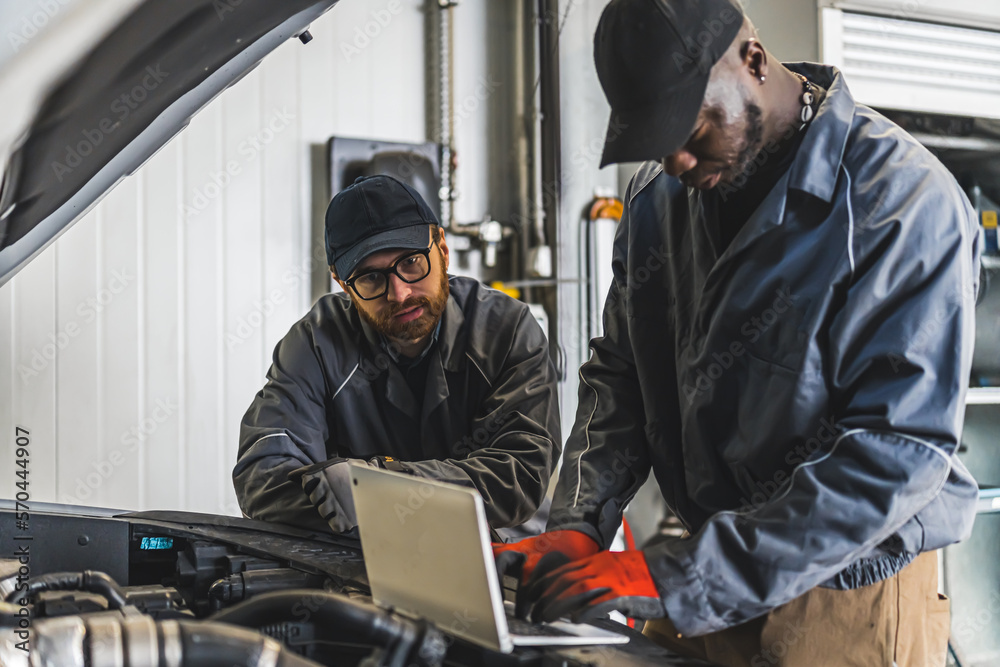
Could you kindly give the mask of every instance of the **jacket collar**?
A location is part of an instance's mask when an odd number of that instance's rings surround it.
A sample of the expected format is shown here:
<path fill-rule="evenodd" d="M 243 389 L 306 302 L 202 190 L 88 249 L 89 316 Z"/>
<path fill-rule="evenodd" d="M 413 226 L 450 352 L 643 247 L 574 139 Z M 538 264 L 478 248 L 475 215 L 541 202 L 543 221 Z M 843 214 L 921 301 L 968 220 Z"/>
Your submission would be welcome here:
<path fill-rule="evenodd" d="M 417 357 L 407 362 L 410 365 L 418 363 L 431 352 L 437 342 L 442 325 L 443 317 L 438 322 L 431 335 L 431 339 L 421 352 Z M 376 332 L 381 348 L 398 364 L 400 360 L 400 355 L 396 347 L 382 334 Z"/>
<path fill-rule="evenodd" d="M 827 89 L 827 94 L 804 136 L 796 157 L 789 171 L 788 187 L 809 193 L 827 202 L 832 200 L 854 115 L 856 104 L 840 71 L 836 68 L 809 63 L 784 63 L 790 70 L 804 75 L 815 83 Z"/>
<path fill-rule="evenodd" d="M 457 303 L 454 294 L 450 294 L 442 317 L 441 330 L 438 346 L 443 367 L 449 371 L 456 372 L 464 366 L 464 361 L 467 344 L 466 337 L 462 335 L 462 328 L 464 324 L 464 314 L 461 306 Z"/>

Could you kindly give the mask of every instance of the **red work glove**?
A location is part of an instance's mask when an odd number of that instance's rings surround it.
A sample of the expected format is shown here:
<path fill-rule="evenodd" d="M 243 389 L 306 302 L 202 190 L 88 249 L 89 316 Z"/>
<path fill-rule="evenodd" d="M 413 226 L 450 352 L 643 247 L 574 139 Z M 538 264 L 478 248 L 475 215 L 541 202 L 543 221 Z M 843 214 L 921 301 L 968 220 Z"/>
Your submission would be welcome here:
<path fill-rule="evenodd" d="M 527 584 L 526 597 L 534 603 L 531 613 L 532 620 L 550 622 L 569 615 L 574 621 L 584 621 L 604 617 L 609 611 L 618 610 L 627 616 L 647 619 L 662 617 L 665 612 L 642 551 L 603 552 L 565 565 L 546 574 L 538 571 Z"/>
<path fill-rule="evenodd" d="M 576 530 L 559 530 L 545 533 L 510 544 L 494 543 L 493 548 L 498 574 L 501 580 L 505 574 L 519 578 L 520 583 L 516 605 L 516 615 L 521 618 L 526 618 L 530 600 L 521 594 L 530 578 L 534 573 L 544 574 L 565 563 L 579 560 L 600 552 L 600 545 L 586 534 Z M 546 558 L 539 569 L 539 564 L 543 557 L 550 557 Z"/>

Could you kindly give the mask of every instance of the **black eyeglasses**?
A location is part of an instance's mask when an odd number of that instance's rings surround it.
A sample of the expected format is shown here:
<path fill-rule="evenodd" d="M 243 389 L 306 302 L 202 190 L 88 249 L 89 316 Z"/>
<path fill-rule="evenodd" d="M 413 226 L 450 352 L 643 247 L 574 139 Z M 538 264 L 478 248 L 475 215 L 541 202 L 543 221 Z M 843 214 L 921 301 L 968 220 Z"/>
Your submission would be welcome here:
<path fill-rule="evenodd" d="M 389 275 L 394 274 L 404 282 L 410 284 L 418 282 L 429 275 L 431 267 L 429 257 L 430 249 L 436 245 L 436 240 L 427 248 L 415 251 L 400 258 L 389 267 L 384 269 L 374 269 L 344 281 L 345 285 L 349 286 L 362 300 L 371 300 L 379 298 L 387 293 L 389 284 Z"/>

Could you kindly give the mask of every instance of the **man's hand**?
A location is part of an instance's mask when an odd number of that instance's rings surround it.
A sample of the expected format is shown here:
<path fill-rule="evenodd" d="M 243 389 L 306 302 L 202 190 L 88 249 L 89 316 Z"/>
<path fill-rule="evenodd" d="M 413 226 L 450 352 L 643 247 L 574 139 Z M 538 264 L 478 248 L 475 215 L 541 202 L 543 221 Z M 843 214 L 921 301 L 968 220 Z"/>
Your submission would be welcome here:
<path fill-rule="evenodd" d="M 577 561 L 568 563 L 545 574 L 537 569 L 525 588 L 525 599 L 534 605 L 531 611 L 531 620 L 550 622 L 569 615 L 574 621 L 584 621 L 604 617 L 611 611 L 618 610 L 627 616 L 645 619 L 663 617 L 665 612 L 642 551 L 632 550 L 620 552 L 604 551 Z"/>
<path fill-rule="evenodd" d="M 520 618 L 525 618 L 530 607 L 530 600 L 523 595 L 526 584 L 533 575 L 547 573 L 563 564 L 585 558 L 599 552 L 601 547 L 591 538 L 582 532 L 570 530 L 548 532 L 510 544 L 493 543 L 493 548 L 497 570 L 501 580 L 505 574 L 519 578 L 520 584 L 517 597 L 515 614 Z"/>
<path fill-rule="evenodd" d="M 313 505 L 335 533 L 344 533 L 356 527 L 357 521 L 351 486 L 349 462 L 379 467 L 363 460 L 337 457 L 320 463 L 297 469 L 288 474 L 290 479 L 298 478 L 304 491 Z"/>

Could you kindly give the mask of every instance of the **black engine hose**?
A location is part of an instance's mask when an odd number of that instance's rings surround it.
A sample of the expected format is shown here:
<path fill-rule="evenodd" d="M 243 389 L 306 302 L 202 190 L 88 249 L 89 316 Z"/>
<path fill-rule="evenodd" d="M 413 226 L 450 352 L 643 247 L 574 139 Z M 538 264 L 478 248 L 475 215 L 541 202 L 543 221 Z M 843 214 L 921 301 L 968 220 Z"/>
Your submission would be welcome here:
<path fill-rule="evenodd" d="M 277 667 L 320 667 L 318 663 L 298 655 L 272 639 L 266 638 L 251 630 L 221 623 L 190 621 L 177 621 L 180 634 L 184 667 L 217 667 L 221 665 L 262 665 L 273 664 Z M 162 639 L 165 622 L 159 624 L 162 646 L 166 645 Z M 270 662 L 265 654 L 270 651 L 276 662 Z M 167 664 L 161 659 L 161 665 Z"/>
<path fill-rule="evenodd" d="M 286 622 L 312 623 L 322 628 L 324 640 L 383 647 L 408 656 L 405 664 L 436 665 L 443 660 L 447 648 L 442 633 L 431 624 L 410 620 L 383 610 L 372 604 L 349 598 L 343 595 L 316 589 L 300 589 L 265 593 L 216 613 L 209 620 L 252 628 Z"/>
<path fill-rule="evenodd" d="M 80 572 L 63 572 L 51 573 L 32 578 L 28 584 L 27 590 L 20 592 L 30 598 L 42 592 L 49 591 L 74 590 L 83 591 L 98 594 L 106 598 L 111 609 L 119 609 L 127 604 L 124 590 L 109 576 L 102 572 L 90 570 Z M 11 592 L 4 601 L 9 602 L 18 592 Z"/>

